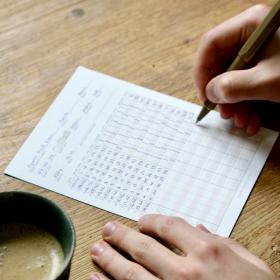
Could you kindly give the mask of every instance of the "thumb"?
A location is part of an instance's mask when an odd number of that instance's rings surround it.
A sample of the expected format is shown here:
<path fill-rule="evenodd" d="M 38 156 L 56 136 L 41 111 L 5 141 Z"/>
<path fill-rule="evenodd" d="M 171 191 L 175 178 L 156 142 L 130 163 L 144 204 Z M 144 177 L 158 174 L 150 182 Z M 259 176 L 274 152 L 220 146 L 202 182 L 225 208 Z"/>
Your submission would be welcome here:
<path fill-rule="evenodd" d="M 264 74 L 260 75 L 258 68 L 254 67 L 246 70 L 241 70 L 226 72 L 215 77 L 207 84 L 206 89 L 206 95 L 209 100 L 215 103 L 220 104 L 231 103 L 235 103 L 248 100 L 266 100 L 266 95 L 263 89 L 264 79 Z"/>

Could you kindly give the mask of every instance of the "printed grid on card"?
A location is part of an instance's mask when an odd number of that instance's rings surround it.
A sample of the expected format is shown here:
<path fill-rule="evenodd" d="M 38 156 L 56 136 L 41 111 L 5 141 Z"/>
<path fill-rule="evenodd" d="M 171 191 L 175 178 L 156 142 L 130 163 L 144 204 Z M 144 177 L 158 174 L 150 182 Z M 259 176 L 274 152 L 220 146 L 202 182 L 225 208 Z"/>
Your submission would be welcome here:
<path fill-rule="evenodd" d="M 142 215 L 146 213 L 158 213 L 181 216 L 194 224 L 202 223 L 215 232 L 243 177 L 256 151 L 257 143 L 254 143 L 253 148 L 245 147 L 238 142 L 238 136 L 221 131 L 224 135 L 219 137 L 215 134 L 205 137 L 204 133 L 194 132 L 194 113 L 161 103 L 149 98 L 127 93 L 123 97 L 108 119 L 103 128 L 80 162 L 69 181 L 71 187 L 76 191 L 85 193 L 97 200 L 107 201 L 111 205 L 121 207 L 126 213 L 133 212 Z M 254 142 L 262 140 L 253 138 Z"/>

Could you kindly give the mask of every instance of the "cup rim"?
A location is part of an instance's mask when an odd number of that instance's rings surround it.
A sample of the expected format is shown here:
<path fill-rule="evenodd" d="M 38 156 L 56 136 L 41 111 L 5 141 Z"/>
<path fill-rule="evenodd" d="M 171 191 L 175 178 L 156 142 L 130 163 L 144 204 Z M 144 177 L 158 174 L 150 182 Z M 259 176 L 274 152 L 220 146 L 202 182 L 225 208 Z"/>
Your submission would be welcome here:
<path fill-rule="evenodd" d="M 64 259 L 64 262 L 57 274 L 54 280 L 61 276 L 63 273 L 71 263 L 74 254 L 76 243 L 76 234 L 75 229 L 73 223 L 71 219 L 65 211 L 55 202 L 50 199 L 38 194 L 32 192 L 22 191 L 3 191 L 5 192 L 0 192 L 0 197 L 4 194 L 8 195 L 19 194 L 26 195 L 46 202 L 50 204 L 59 212 L 63 215 L 70 227 L 71 231 L 71 236 L 73 237 L 73 241 L 71 245 L 70 253 L 68 254 L 67 258 Z"/>

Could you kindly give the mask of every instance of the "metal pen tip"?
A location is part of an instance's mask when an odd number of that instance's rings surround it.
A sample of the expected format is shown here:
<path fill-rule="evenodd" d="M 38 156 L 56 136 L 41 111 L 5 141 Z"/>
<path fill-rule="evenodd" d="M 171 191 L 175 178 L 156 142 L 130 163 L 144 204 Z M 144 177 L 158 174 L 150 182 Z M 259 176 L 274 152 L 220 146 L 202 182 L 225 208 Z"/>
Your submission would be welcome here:
<path fill-rule="evenodd" d="M 201 110 L 197 118 L 195 123 L 197 124 L 199 122 L 211 111 L 206 107 L 204 106 Z"/>

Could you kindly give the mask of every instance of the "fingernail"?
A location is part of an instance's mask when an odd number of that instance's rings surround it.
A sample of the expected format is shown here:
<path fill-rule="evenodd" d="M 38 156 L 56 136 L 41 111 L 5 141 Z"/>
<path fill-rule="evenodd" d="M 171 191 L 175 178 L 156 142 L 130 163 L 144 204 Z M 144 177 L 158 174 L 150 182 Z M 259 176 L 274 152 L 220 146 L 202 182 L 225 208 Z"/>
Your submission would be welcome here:
<path fill-rule="evenodd" d="M 206 90 L 206 94 L 207 98 L 213 102 L 217 103 L 219 100 L 216 86 L 214 82 L 211 82 L 207 85 Z"/>
<path fill-rule="evenodd" d="M 93 245 L 91 249 L 91 254 L 95 256 L 98 256 L 102 254 L 105 249 L 105 248 L 101 243 L 97 243 Z"/>
<path fill-rule="evenodd" d="M 112 235 L 112 234 L 116 229 L 116 224 L 114 222 L 111 222 L 107 223 L 104 227 L 103 232 L 103 236 L 107 237 L 111 235 Z"/>
<path fill-rule="evenodd" d="M 99 275 L 95 274 L 91 274 L 89 278 L 89 280 L 100 280 L 100 279 Z"/>

